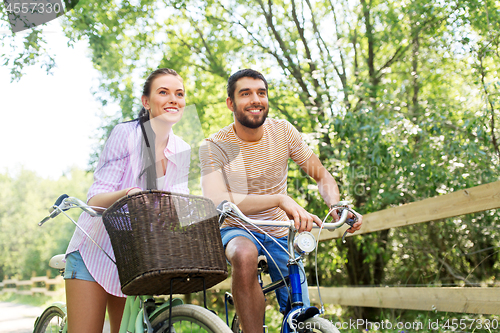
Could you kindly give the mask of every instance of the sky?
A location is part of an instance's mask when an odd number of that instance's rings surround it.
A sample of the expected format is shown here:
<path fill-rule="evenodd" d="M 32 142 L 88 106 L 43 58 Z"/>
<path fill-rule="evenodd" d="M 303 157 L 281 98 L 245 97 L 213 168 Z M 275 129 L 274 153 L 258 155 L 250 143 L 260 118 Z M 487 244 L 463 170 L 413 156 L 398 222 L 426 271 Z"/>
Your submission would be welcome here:
<path fill-rule="evenodd" d="M 25 74 L 20 81 L 11 83 L 8 69 L 0 66 L 0 95 L 1 99 L 0 142 L 0 173 L 7 173 L 14 175 L 22 168 L 34 171 L 41 177 L 55 179 L 75 166 L 86 169 L 93 145 L 96 141 L 96 130 L 101 124 L 100 116 L 104 111 L 100 103 L 96 101 L 91 92 L 92 87 L 97 87 L 98 72 L 93 68 L 89 58 L 86 42 L 80 42 L 72 48 L 67 46 L 67 41 L 56 19 L 43 31 L 47 38 L 48 45 L 55 55 L 56 68 L 52 70 L 53 75 L 49 75 L 38 65 L 28 67 L 24 70 Z M 16 38 L 20 38 L 24 32 L 16 33 Z"/>

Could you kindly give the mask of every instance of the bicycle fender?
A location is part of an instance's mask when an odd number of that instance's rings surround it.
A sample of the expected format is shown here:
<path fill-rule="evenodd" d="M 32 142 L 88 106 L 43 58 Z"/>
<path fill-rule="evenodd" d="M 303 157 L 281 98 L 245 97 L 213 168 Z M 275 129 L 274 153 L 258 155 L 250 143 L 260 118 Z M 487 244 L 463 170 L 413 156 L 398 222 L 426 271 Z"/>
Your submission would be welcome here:
<path fill-rule="evenodd" d="M 46 310 L 52 307 L 56 307 L 63 311 L 66 316 L 67 314 L 67 307 L 65 303 L 63 302 L 55 302 L 53 303 L 45 309 L 44 310 L 41 315 L 37 317 L 34 324 L 34 327 L 36 327 L 41 317 Z M 66 331 L 66 326 L 65 329 Z"/>
<path fill-rule="evenodd" d="M 319 309 L 315 307 L 307 307 L 309 308 L 304 308 L 302 312 L 298 314 L 296 318 L 297 320 L 297 322 L 304 322 L 304 321 L 317 315 L 320 313 Z"/>
<path fill-rule="evenodd" d="M 170 307 L 170 303 L 168 299 L 167 301 L 157 308 L 149 315 L 150 321 L 152 321 L 157 315 Z M 182 300 L 182 299 L 177 298 L 173 298 L 172 301 L 172 306 L 176 306 L 184 304 Z"/>
<path fill-rule="evenodd" d="M 135 332 L 144 332 L 145 330 L 145 325 L 143 321 L 143 309 L 140 309 L 140 310 L 137 316 L 136 315 L 135 328 Z"/>
<path fill-rule="evenodd" d="M 51 304 L 51 306 L 55 306 L 62 310 L 66 315 L 67 313 L 67 308 L 66 303 L 62 302 L 55 302 Z"/>
<path fill-rule="evenodd" d="M 300 323 L 304 322 L 304 321 L 317 315 L 320 313 L 319 309 L 315 307 L 309 307 L 305 308 L 296 308 L 289 312 L 288 313 L 283 320 L 281 332 L 284 333 L 288 333 L 295 332 Z"/>

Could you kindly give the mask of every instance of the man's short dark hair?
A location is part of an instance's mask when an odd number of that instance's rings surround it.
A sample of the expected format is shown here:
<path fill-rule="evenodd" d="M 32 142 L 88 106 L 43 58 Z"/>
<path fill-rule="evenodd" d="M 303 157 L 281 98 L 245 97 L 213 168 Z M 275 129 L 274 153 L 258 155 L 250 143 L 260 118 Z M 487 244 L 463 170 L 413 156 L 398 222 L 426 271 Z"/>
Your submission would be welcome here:
<path fill-rule="evenodd" d="M 259 79 L 263 81 L 265 85 L 266 91 L 266 93 L 268 89 L 268 85 L 266 80 L 264 76 L 259 72 L 252 69 L 243 69 L 236 72 L 229 77 L 227 85 L 227 93 L 229 98 L 234 101 L 234 95 L 236 87 L 236 82 L 240 79 L 245 77 L 249 77 L 255 79 Z"/>

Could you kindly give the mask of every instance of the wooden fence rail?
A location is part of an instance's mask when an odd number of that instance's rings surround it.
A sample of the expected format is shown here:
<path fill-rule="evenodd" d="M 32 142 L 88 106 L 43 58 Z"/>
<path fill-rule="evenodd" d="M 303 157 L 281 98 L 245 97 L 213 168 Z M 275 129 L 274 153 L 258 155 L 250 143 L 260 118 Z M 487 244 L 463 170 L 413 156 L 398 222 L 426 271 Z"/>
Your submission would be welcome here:
<path fill-rule="evenodd" d="M 419 201 L 367 214 L 363 216 L 363 225 L 360 231 L 357 232 L 353 235 L 375 232 L 392 228 L 405 226 L 473 213 L 481 211 L 500 208 L 500 181 L 482 185 Z M 328 231 L 322 231 L 320 239 L 323 240 L 341 238 L 344 232 L 347 227 L 330 232 Z M 354 234 L 348 234 L 349 237 Z"/>
<path fill-rule="evenodd" d="M 321 296 L 324 303 L 329 304 L 337 304 L 345 306 L 359 306 L 400 309 L 464 313 L 487 314 L 500 315 L 500 288 L 472 287 L 473 288 L 451 287 L 355 287 L 346 288 L 338 287 L 330 287 L 328 288 L 320 288 Z M 311 302 L 319 302 L 318 293 L 317 288 L 309 288 Z"/>
<path fill-rule="evenodd" d="M 443 287 L 400 287 L 394 288 L 374 287 L 364 288 L 352 287 L 340 288 L 332 287 L 330 288 L 322 288 L 321 294 L 324 302 L 348 306 L 361 306 L 417 310 L 435 310 L 440 311 L 500 315 L 500 287 L 482 287 L 478 288 L 460 287 L 453 288 Z M 481 211 L 500 208 L 500 181 L 499 181 L 466 189 L 408 204 L 364 215 L 362 229 L 355 234 L 369 233 L 387 229 L 415 224 L 473 213 Z M 346 228 L 342 228 L 333 232 L 323 231 L 319 240 L 340 238 Z M 310 288 L 311 299 L 317 298 L 317 288 Z"/>
<path fill-rule="evenodd" d="M 55 278 L 51 278 L 48 276 L 40 276 L 38 277 L 33 277 L 28 280 L 8 279 L 4 279 L 0 284 L 0 294 L 7 293 L 14 293 L 20 295 L 27 295 L 42 294 L 48 296 L 60 296 L 64 294 L 64 280 L 62 276 L 58 276 Z"/>

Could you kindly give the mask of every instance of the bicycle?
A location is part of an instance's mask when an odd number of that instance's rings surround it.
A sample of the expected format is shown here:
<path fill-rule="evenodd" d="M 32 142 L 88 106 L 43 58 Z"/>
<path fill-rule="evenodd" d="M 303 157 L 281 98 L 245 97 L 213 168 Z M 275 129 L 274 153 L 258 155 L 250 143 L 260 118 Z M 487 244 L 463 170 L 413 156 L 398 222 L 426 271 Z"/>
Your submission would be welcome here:
<path fill-rule="evenodd" d="M 206 232 L 208 224 L 218 233 L 217 214 L 213 203 L 205 198 L 159 191 L 144 191 L 121 198 L 101 214 L 96 211 L 97 207 L 90 207 L 77 198 L 61 195 L 52 207 L 53 211 L 39 223 L 39 226 L 62 213 L 67 217 L 100 248 L 105 251 L 65 212 L 69 209 L 78 208 L 93 216 L 103 216 L 103 220 L 111 240 L 116 260 L 106 253 L 109 259 L 117 264 L 123 293 L 128 295 L 119 332 L 141 333 L 186 332 L 231 333 L 230 328 L 213 312 L 207 309 L 206 300 L 206 289 L 227 278 L 227 268 L 224 257 L 214 258 L 223 263 L 225 271 L 220 271 L 219 267 L 195 267 L 191 270 L 173 271 L 168 267 L 153 267 L 152 271 L 145 272 L 130 272 L 134 269 L 122 263 L 131 258 L 123 258 L 119 243 L 126 243 L 128 237 L 137 237 L 140 232 L 162 232 L 172 229 L 178 234 L 191 235 L 195 229 Z M 66 306 L 61 302 L 56 302 L 43 311 L 34 323 L 34 333 L 54 332 L 67 333 Z M 202 290 L 204 297 L 204 307 L 183 303 L 181 299 L 173 298 L 173 293 L 188 293 Z M 56 255 L 49 262 L 50 266 L 64 272 L 64 255 Z M 132 220 L 137 219 L 136 212 L 138 208 L 147 214 L 150 220 L 140 220 L 137 227 Z M 150 295 L 168 295 L 165 291 L 169 291 L 169 300 L 155 298 Z M 219 249 L 219 257 L 222 250 L 222 242 L 209 245 Z M 206 247 L 209 240 L 198 237 L 197 241 L 202 241 Z M 114 225 L 117 220 L 121 224 L 118 228 Z M 133 200 L 142 201 L 145 205 L 138 204 Z M 142 238 L 140 243 L 149 243 Z M 215 257 L 209 253 L 207 257 Z M 166 204 L 171 203 L 167 210 Z M 167 281 L 171 281 L 168 288 Z M 210 261 L 207 266 L 213 265 Z M 119 233 L 118 237 L 113 233 Z"/>
<path fill-rule="evenodd" d="M 266 271 L 267 263 L 262 263 L 259 256 L 258 276 L 264 295 L 283 287 L 288 288 L 288 302 L 281 328 L 281 333 L 298 332 L 317 332 L 340 333 L 333 323 L 318 316 L 324 312 L 324 308 L 320 294 L 321 310 L 315 307 L 304 307 L 303 303 L 298 262 L 302 257 L 317 249 L 317 243 L 312 233 L 308 232 L 297 233 L 293 220 L 287 221 L 267 221 L 248 219 L 238 208 L 235 204 L 226 201 L 220 204 L 217 208 L 221 216 L 220 225 L 225 217 L 230 217 L 237 221 L 243 229 L 247 230 L 245 222 L 256 227 L 263 226 L 276 226 L 289 228 L 288 245 L 288 250 L 282 249 L 289 254 L 288 267 L 288 276 L 264 286 L 260 275 Z M 323 223 L 321 227 L 313 226 L 316 228 L 334 230 L 345 224 L 352 226 L 357 220 L 356 213 L 349 208 L 348 202 L 341 202 L 332 209 L 337 209 L 341 216 L 338 222 L 332 223 Z M 235 314 L 230 327 L 234 333 L 242 332 L 237 314 Z M 225 301 L 226 307 L 226 322 L 229 327 L 227 304 L 233 304 L 231 293 L 226 293 Z M 347 218 L 349 212 L 353 212 L 354 218 Z M 267 332 L 264 318 L 263 332 Z M 342 237 L 343 243 L 347 230 Z M 295 256 L 296 251 L 300 256 Z M 317 275 L 317 262 L 316 265 L 316 277 Z M 317 283 L 319 295 L 319 283 Z"/>

